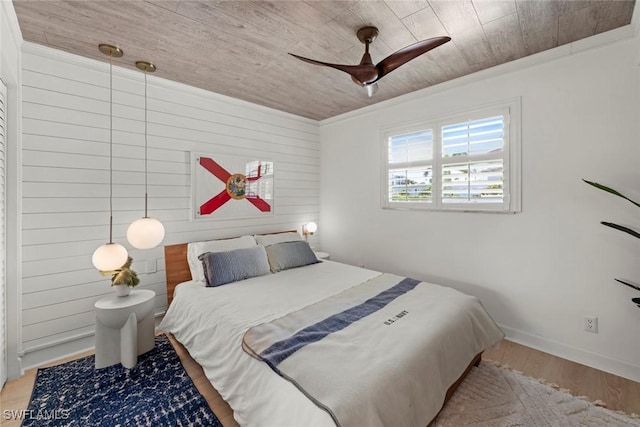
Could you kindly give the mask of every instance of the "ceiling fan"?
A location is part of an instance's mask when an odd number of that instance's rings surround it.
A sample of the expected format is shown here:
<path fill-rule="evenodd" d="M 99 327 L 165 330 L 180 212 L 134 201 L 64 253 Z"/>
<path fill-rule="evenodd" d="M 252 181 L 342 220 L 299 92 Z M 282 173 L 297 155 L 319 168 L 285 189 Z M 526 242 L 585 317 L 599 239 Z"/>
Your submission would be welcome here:
<path fill-rule="evenodd" d="M 356 34 L 358 38 L 365 46 L 365 52 L 361 60 L 359 65 L 348 65 L 327 63 L 307 58 L 290 53 L 289 54 L 301 60 L 312 64 L 326 66 L 340 70 L 349 74 L 354 82 L 359 85 L 366 88 L 368 96 L 371 97 L 377 90 L 377 81 L 392 71 L 413 59 L 451 40 L 450 37 L 445 36 L 426 39 L 405 47 L 391 54 L 377 64 L 373 64 L 369 50 L 369 46 L 375 39 L 379 33 L 378 28 L 371 26 L 366 26 L 358 30 Z"/>

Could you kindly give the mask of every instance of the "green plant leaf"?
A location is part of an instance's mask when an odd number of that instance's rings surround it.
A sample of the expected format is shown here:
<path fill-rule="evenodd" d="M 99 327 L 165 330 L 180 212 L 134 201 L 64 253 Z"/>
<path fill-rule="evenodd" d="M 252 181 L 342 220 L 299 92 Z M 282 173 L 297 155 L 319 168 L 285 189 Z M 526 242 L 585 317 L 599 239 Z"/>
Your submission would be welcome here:
<path fill-rule="evenodd" d="M 112 276 L 112 285 L 126 285 L 131 287 L 135 287 L 139 283 L 139 279 L 136 272 L 128 268 L 123 268 L 118 272 Z"/>
<path fill-rule="evenodd" d="M 640 239 L 640 233 L 637 232 L 627 227 L 612 223 L 603 221 L 600 223 L 606 226 L 622 231 Z"/>
<path fill-rule="evenodd" d="M 640 203 L 636 202 L 619 192 L 613 189 L 598 183 L 590 181 L 583 179 L 584 182 L 594 187 L 612 194 L 622 198 L 630 202 L 638 207 L 640 207 Z"/>
<path fill-rule="evenodd" d="M 111 275 L 111 280 L 112 286 L 117 285 L 126 285 L 130 287 L 134 287 L 138 285 L 140 280 L 137 276 L 137 273 L 130 268 L 132 262 L 132 258 L 128 257 L 127 261 L 120 269 L 109 271 L 99 271 L 104 276 Z"/>
<path fill-rule="evenodd" d="M 132 261 L 133 261 L 131 257 L 128 257 L 126 262 L 125 263 L 121 268 L 122 269 L 129 269 L 131 266 Z"/>
<path fill-rule="evenodd" d="M 118 270 L 114 270 L 106 271 L 100 270 L 100 274 L 104 276 L 111 276 L 118 273 L 120 271 Z"/>

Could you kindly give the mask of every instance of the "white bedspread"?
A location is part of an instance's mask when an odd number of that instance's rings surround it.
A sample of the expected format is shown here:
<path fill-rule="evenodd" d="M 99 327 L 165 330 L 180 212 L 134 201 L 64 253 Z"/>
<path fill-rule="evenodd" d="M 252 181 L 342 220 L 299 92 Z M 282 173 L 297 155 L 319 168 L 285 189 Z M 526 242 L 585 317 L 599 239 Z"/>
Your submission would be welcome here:
<path fill-rule="evenodd" d="M 468 364 L 477 354 L 501 340 L 503 335 L 476 298 L 449 288 L 389 274 L 383 274 L 377 277 L 315 304 L 270 322 L 252 328 L 244 335 L 244 349 L 252 356 L 270 365 L 272 369 L 295 384 L 308 396 L 333 416 L 336 425 L 344 427 L 425 427 L 437 414 L 442 405 L 448 388 L 461 376 Z"/>
<path fill-rule="evenodd" d="M 234 410 L 234 418 L 244 427 L 272 427 L 331 426 L 335 425 L 328 413 L 319 408 L 291 383 L 275 374 L 268 366 L 244 353 L 242 349 L 242 335 L 251 327 L 283 316 L 292 311 L 298 310 L 379 275 L 381 273 L 329 261 L 260 277 L 215 288 L 206 288 L 200 282 L 187 282 L 177 287 L 172 304 L 159 328 L 172 333 L 189 351 L 193 358 L 201 364 L 208 378 Z M 438 333 L 430 331 L 437 339 L 460 343 L 449 347 L 450 354 L 441 354 L 438 358 L 456 365 L 446 367 L 448 371 L 459 371 L 454 378 L 461 374 L 470 359 L 465 338 L 451 336 L 437 337 Z M 447 389 L 450 384 L 441 384 L 439 388 Z"/>

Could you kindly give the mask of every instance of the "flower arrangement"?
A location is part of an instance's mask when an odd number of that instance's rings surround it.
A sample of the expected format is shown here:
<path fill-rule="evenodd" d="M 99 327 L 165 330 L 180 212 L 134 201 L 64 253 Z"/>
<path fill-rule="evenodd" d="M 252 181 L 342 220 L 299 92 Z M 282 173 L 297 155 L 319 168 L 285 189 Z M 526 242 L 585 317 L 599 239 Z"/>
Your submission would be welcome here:
<path fill-rule="evenodd" d="M 120 269 L 108 271 L 99 271 L 103 276 L 107 276 L 111 275 L 111 286 L 122 285 L 128 286 L 132 288 L 138 285 L 140 281 L 135 271 L 131 269 L 132 258 L 128 257 L 127 261 Z"/>
<path fill-rule="evenodd" d="M 601 190 L 622 198 L 628 201 L 634 205 L 640 208 L 640 203 L 634 201 L 616 190 L 611 188 L 595 182 L 589 181 L 583 179 L 584 182 L 592 186 Z M 601 224 L 618 230 L 626 233 L 632 236 L 640 239 L 640 233 L 630 228 L 617 224 L 605 221 L 601 221 Z M 640 286 L 636 285 L 620 279 L 614 279 L 617 281 L 636 290 L 640 291 Z M 631 300 L 640 307 L 640 298 L 634 298 Z"/>

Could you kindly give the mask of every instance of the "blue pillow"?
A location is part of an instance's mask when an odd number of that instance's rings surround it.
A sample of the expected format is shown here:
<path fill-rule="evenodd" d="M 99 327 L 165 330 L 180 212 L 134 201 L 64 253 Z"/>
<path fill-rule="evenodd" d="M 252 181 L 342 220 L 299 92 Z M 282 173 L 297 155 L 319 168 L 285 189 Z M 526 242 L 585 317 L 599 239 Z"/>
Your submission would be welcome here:
<path fill-rule="evenodd" d="M 206 284 L 208 287 L 214 287 L 253 277 L 264 275 L 270 273 L 270 268 L 266 252 L 264 246 L 256 246 L 251 248 L 239 249 L 223 252 L 207 252 L 197 257 L 202 261 Z"/>
<path fill-rule="evenodd" d="M 272 272 L 275 273 L 282 270 L 304 266 L 321 262 L 317 258 L 307 242 L 303 241 L 296 241 L 294 242 L 286 242 L 274 244 L 266 247 L 269 264 Z"/>

